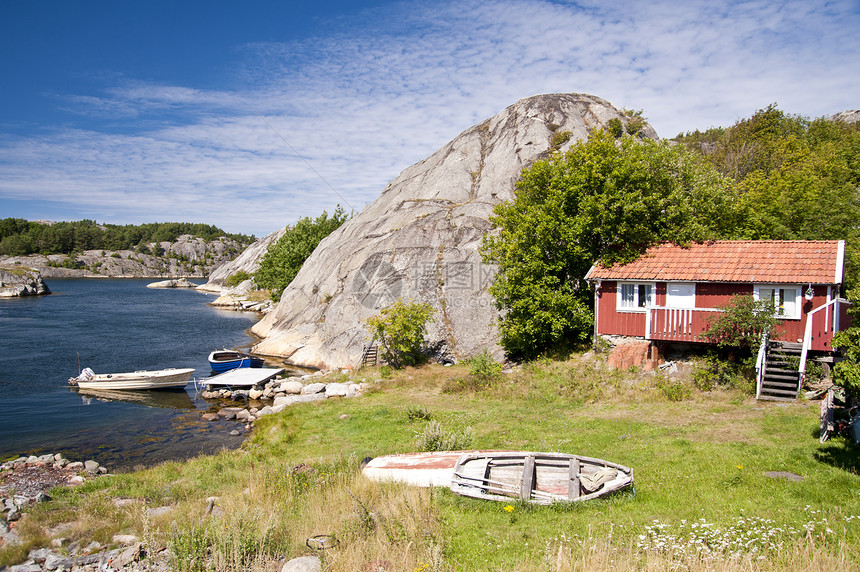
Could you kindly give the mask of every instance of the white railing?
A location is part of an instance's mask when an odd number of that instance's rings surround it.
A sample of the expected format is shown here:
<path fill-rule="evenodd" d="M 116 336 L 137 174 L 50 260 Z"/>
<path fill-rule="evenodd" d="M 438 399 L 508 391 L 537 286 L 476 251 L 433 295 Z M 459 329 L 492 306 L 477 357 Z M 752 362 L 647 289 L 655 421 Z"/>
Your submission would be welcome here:
<path fill-rule="evenodd" d="M 816 313 L 823 310 L 825 311 L 824 333 L 835 333 L 840 331 L 840 307 L 842 304 L 849 305 L 852 303 L 845 298 L 836 298 L 816 308 L 808 313 L 806 319 L 804 336 L 800 359 L 799 372 L 799 385 L 803 381 L 808 352 L 811 347 L 812 342 L 813 318 Z M 832 318 L 830 317 L 831 305 L 833 313 Z"/>
<path fill-rule="evenodd" d="M 767 347 L 769 342 L 769 337 L 767 333 L 762 334 L 762 341 L 759 350 L 756 363 L 756 399 L 760 398 L 762 386 L 762 382 L 765 376 L 766 368 Z"/>

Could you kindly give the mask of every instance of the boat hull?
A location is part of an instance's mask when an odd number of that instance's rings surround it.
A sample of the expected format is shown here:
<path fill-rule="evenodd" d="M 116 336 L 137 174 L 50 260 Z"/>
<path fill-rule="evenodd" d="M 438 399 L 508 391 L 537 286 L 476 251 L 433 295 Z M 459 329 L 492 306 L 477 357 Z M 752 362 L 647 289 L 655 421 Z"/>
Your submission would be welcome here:
<path fill-rule="evenodd" d="M 243 368 L 259 368 L 264 365 L 264 361 L 260 358 L 234 351 L 225 350 L 210 353 L 208 360 L 212 371 L 216 373 L 223 373 L 234 369 Z"/>
<path fill-rule="evenodd" d="M 86 380 L 81 379 L 74 382 L 80 389 L 91 390 L 136 390 L 147 389 L 180 388 L 185 387 L 194 372 L 194 368 L 181 368 L 150 371 L 143 371 L 109 374 L 97 374 Z"/>
<path fill-rule="evenodd" d="M 569 454 L 520 451 L 445 451 L 381 456 L 371 460 L 361 470 L 366 477 L 379 482 L 398 482 L 418 486 L 448 486 L 455 494 L 488 500 L 508 502 L 522 500 L 537 504 L 550 504 L 556 502 L 589 500 L 633 484 L 633 469 L 599 459 Z"/>
<path fill-rule="evenodd" d="M 589 500 L 621 489 L 633 484 L 633 470 L 625 466 L 598 459 L 576 455 L 557 453 L 507 452 L 503 453 L 466 453 L 459 458 L 455 467 L 450 487 L 454 493 L 480 499 L 507 502 L 518 500 L 539 504 L 551 504 L 556 502 Z"/>

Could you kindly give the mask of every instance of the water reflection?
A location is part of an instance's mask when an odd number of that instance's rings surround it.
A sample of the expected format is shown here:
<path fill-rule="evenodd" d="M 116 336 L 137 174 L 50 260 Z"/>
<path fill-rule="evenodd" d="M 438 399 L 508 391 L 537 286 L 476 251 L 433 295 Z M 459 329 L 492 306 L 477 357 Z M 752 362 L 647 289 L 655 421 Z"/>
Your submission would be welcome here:
<path fill-rule="evenodd" d="M 102 401 L 118 401 L 152 407 L 176 409 L 194 409 L 195 405 L 185 388 L 164 389 L 143 391 L 131 391 L 80 389 L 70 388 L 70 391 L 77 391 L 81 396 L 84 405 L 90 405 L 93 398 Z"/>

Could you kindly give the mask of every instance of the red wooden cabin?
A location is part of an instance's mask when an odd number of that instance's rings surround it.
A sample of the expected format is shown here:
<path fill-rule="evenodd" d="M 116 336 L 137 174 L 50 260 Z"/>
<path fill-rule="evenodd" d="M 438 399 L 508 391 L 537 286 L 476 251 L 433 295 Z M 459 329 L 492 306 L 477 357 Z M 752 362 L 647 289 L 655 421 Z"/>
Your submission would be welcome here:
<path fill-rule="evenodd" d="M 808 352 L 830 352 L 833 333 L 848 326 L 847 300 L 840 298 L 843 280 L 844 258 L 844 241 L 717 241 L 692 244 L 687 247 L 664 244 L 650 248 L 644 255 L 631 263 L 609 267 L 593 266 L 585 278 L 595 286 L 595 336 L 626 336 L 657 342 L 709 343 L 702 335 L 713 316 L 736 294 L 752 295 L 757 299 L 770 299 L 776 305 L 781 323 L 779 341 L 801 344 L 803 365 Z"/>

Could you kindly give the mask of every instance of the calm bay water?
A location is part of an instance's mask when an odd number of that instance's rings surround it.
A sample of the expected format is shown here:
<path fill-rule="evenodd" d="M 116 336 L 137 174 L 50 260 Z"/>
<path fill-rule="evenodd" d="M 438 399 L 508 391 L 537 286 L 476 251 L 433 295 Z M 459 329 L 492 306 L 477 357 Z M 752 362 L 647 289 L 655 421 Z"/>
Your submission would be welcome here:
<path fill-rule="evenodd" d="M 192 290 L 166 290 L 145 288 L 151 280 L 118 279 L 80 280 L 48 280 L 53 295 L 0 300 L 0 459 L 31 453 L 61 452 L 73 460 L 94 459 L 114 470 L 127 470 L 138 465 L 151 465 L 164 460 L 182 459 L 240 445 L 244 437 L 228 435 L 230 430 L 244 428 L 234 421 L 202 422 L 201 413 L 222 406 L 199 398 L 192 382 L 185 389 L 150 392 L 127 392 L 106 397 L 88 397 L 68 387 L 67 378 L 77 375 L 80 365 L 101 373 L 193 366 L 195 379 L 211 375 L 207 357 L 212 349 L 246 347 L 253 341 L 245 331 L 258 319 L 255 314 L 214 309 L 207 305 L 213 296 Z"/>

